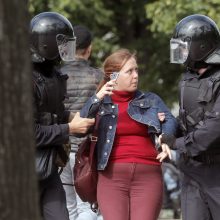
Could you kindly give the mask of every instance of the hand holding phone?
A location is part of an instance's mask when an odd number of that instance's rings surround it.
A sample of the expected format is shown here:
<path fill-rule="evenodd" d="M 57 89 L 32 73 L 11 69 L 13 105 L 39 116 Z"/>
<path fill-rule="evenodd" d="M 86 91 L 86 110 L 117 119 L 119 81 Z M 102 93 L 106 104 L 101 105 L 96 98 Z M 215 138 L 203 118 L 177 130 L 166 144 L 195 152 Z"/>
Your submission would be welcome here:
<path fill-rule="evenodd" d="M 118 76 L 119 76 L 119 72 L 112 72 L 114 73 L 110 74 L 110 79 L 113 80 L 117 80 Z"/>

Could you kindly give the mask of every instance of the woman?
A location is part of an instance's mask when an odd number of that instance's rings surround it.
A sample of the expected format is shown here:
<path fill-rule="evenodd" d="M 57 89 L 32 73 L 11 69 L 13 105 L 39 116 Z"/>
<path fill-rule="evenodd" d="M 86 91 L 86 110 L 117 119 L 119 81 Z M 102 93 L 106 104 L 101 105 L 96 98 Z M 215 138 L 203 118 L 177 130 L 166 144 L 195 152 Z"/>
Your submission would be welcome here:
<path fill-rule="evenodd" d="M 98 203 L 102 214 L 105 220 L 156 220 L 159 214 L 162 203 L 163 188 L 161 166 L 161 161 L 171 153 L 166 146 L 163 146 L 163 150 L 159 155 L 151 138 L 162 133 L 175 134 L 177 123 L 161 99 L 156 95 L 149 92 L 143 93 L 138 90 L 138 68 L 135 55 L 125 49 L 121 49 L 109 56 L 104 63 L 104 77 L 96 94 L 88 100 L 81 112 L 81 117 L 94 117 L 98 114 L 99 122 L 98 130 L 97 153 L 98 158 L 97 167 L 99 174 L 97 192 Z M 160 122 L 157 115 L 161 112 L 165 114 L 165 120 Z M 110 80 L 110 74 L 118 75 L 118 79 Z"/>

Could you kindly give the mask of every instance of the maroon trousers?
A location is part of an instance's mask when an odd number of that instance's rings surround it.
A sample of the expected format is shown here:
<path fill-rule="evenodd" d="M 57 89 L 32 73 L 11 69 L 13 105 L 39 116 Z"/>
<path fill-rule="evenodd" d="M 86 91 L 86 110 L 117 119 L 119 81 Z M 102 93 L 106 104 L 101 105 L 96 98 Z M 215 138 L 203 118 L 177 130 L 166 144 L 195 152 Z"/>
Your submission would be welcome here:
<path fill-rule="evenodd" d="M 103 216 L 104 220 L 157 220 L 161 209 L 162 203 L 163 188 L 161 166 L 143 164 L 133 163 L 111 163 L 105 170 L 99 172 L 98 187 L 98 191 L 97 193 L 100 210 Z"/>

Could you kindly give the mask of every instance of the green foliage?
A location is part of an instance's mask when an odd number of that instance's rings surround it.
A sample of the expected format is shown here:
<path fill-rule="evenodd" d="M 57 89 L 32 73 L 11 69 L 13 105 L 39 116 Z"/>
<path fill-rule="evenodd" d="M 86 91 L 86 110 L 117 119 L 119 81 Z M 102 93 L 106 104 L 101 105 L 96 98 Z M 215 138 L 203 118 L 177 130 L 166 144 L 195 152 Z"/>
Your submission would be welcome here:
<path fill-rule="evenodd" d="M 171 108 L 173 102 L 177 101 L 177 85 L 183 69 L 180 65 L 169 64 L 169 42 L 175 25 L 184 17 L 191 14 L 199 13 L 207 15 L 217 22 L 220 26 L 220 7 L 219 0 L 143 0 L 114 0 L 110 1 L 98 0 L 29 0 L 29 10 L 32 16 L 43 11 L 55 11 L 60 13 L 67 17 L 73 24 L 82 24 L 88 27 L 93 33 L 94 37 L 93 44 L 92 65 L 100 67 L 105 57 L 118 48 L 127 48 L 133 51 L 137 51 L 137 54 L 140 72 L 140 88 L 143 90 L 148 90 L 158 93 Z"/>
<path fill-rule="evenodd" d="M 102 0 L 60 0 L 29 0 L 29 8 L 32 16 L 41 12 L 46 11 L 54 11 L 60 13 L 69 19 L 73 25 L 83 24 L 89 28 L 92 32 L 94 36 L 92 60 L 95 66 L 100 66 L 104 55 L 112 51 L 112 45 L 117 44 L 117 39 L 114 28 L 109 28 L 111 25 L 111 18 L 113 14 L 112 10 L 107 9 L 104 4 Z"/>
<path fill-rule="evenodd" d="M 208 16 L 215 20 L 218 25 L 220 25 L 220 5 L 218 0 L 174 0 L 176 1 L 168 0 L 165 0 L 161 1 L 154 1 L 153 3 L 147 4 L 145 5 L 147 17 L 152 20 L 152 22 L 150 26 L 150 30 L 154 33 L 160 33 L 171 34 L 177 22 L 181 20 L 182 18 L 191 14 L 203 14 Z"/>

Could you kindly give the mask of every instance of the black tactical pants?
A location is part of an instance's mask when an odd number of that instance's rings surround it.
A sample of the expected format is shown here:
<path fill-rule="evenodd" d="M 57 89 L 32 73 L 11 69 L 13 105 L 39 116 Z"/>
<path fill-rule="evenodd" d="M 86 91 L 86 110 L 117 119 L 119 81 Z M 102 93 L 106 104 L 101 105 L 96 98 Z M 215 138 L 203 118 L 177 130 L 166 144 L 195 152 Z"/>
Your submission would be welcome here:
<path fill-rule="evenodd" d="M 182 215 L 184 220 L 220 220 L 220 164 L 213 165 L 206 165 L 196 162 L 189 162 L 185 168 L 188 167 L 188 169 L 185 169 L 182 183 L 181 206 Z"/>
<path fill-rule="evenodd" d="M 67 211 L 66 205 L 66 201 L 65 192 L 58 173 L 55 173 L 53 176 L 45 180 L 41 181 L 40 181 L 39 185 L 40 195 L 40 204 L 42 215 L 44 220 L 69 220 L 68 209 Z"/>

